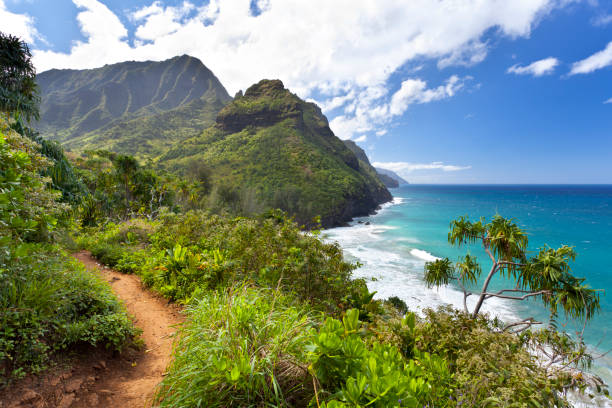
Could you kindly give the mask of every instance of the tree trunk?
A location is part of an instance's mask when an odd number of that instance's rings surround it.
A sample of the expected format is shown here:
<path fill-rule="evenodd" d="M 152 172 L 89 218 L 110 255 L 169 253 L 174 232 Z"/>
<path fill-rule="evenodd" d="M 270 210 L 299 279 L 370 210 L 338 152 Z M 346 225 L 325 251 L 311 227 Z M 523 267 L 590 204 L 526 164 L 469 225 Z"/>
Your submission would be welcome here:
<path fill-rule="evenodd" d="M 472 314 L 472 318 L 476 318 L 480 310 L 485 299 L 487 290 L 491 280 L 496 271 L 498 266 L 498 262 L 495 262 L 484 283 L 482 288 L 480 297 L 479 298 Z"/>

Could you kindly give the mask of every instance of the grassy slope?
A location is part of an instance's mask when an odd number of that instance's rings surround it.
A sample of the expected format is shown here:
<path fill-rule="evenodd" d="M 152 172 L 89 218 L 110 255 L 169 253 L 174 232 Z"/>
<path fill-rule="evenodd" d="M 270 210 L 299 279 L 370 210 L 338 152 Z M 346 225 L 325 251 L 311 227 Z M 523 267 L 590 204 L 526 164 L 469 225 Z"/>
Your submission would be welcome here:
<path fill-rule="evenodd" d="M 166 112 L 117 122 L 102 129 L 87 133 L 81 137 L 64 143 L 65 148 L 77 151 L 104 149 L 134 156 L 141 160 L 156 157 L 171 148 L 174 144 L 195 136 L 214 123 L 214 119 L 224 104 L 213 92 L 207 99 L 200 99 L 194 100 L 185 105 Z"/>

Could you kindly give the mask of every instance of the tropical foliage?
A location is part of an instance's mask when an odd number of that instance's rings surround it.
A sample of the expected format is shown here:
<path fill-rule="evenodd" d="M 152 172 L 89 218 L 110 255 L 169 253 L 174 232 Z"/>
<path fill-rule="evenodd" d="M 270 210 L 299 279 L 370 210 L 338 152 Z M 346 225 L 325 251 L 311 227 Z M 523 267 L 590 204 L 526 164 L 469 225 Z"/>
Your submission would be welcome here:
<path fill-rule="evenodd" d="M 480 293 L 467 290 L 466 286 L 470 283 L 476 283 L 482 271 L 475 257 L 468 254 L 454 264 L 447 258 L 427 263 L 425 269 L 425 280 L 431 286 L 441 286 L 455 280 L 463 289 L 465 309 L 467 313 L 466 297 L 474 295 L 478 298 L 471 315 L 476 317 L 486 299 L 499 298 L 514 300 L 524 300 L 528 298 L 538 298 L 549 308 L 552 315 L 556 316 L 560 308 L 568 317 L 589 319 L 599 308 L 599 293 L 584 283 L 585 279 L 574 277 L 571 273 L 570 262 L 574 260 L 576 255 L 572 247 L 564 246 L 554 249 L 547 246 L 539 248 L 535 256 L 528 257 L 528 235 L 512 221 L 497 215 L 487 224 L 484 219 L 472 223 L 467 217 L 461 217 L 451 222 L 451 227 L 447 238 L 450 244 L 460 246 L 480 242 L 493 264 L 485 279 Z M 510 279 L 516 284 L 511 288 L 493 292 L 488 289 L 495 274 Z M 531 322 L 525 321 L 525 326 L 529 326 Z"/>
<path fill-rule="evenodd" d="M 65 154 L 59 145 L 46 142 L 27 126 L 28 115 L 35 116 L 37 107 L 27 46 L 11 37 L 1 37 L 20 55 L 6 54 L 22 69 L 3 71 L 0 137 L 0 373 L 3 381 L 43 369 L 52 354 L 77 344 L 121 349 L 136 333 L 125 311 L 107 286 L 66 254 L 71 234 L 101 262 L 140 277 L 145 285 L 171 300 L 185 305 L 187 322 L 181 327 L 169 370 L 156 392 L 156 403 L 163 407 L 303 406 L 318 407 L 567 407 L 566 390 L 584 390 L 589 383 L 581 370 L 592 362 L 583 343 L 551 327 L 538 331 L 522 329 L 533 321 L 508 326 L 480 314 L 482 303 L 491 297 L 537 298 L 549 307 L 554 318 L 561 310 L 570 317 L 588 319 L 598 311 L 599 295 L 571 274 L 570 263 L 576 255 L 570 247 L 544 248 L 528 258 L 526 234 L 511 221 L 498 216 L 488 223 L 461 218 L 452 222 L 448 241 L 453 245 L 482 244 L 493 265 L 480 292 L 468 290 L 480 279 L 481 265 L 469 254 L 454 265 L 448 258 L 427 264 L 425 278 L 430 285 L 458 284 L 478 300 L 471 314 L 447 308 L 415 316 L 399 298 L 378 301 L 363 280 L 351 276 L 357 265 L 346 261 L 339 246 L 322 241 L 316 228 L 344 220 L 351 211 L 366 212 L 388 195 L 361 152 L 353 153 L 333 135 L 319 109 L 288 92 L 279 81 L 261 81 L 219 112 L 216 125 L 163 155 L 157 163 L 146 163 L 139 157 L 99 150 Z M 162 101 L 150 101 L 132 118 L 127 107 L 114 113 L 123 120 L 132 120 L 177 101 L 170 90 Z M 75 117 L 70 129 L 100 124 L 115 107 L 103 104 L 88 118 Z M 489 282 L 497 273 L 515 281 L 513 289 L 491 292 Z M 120 88 L 98 92 L 119 95 Z M 305 231 L 291 216 L 312 228 Z M 29 113 L 21 101 L 31 101 Z M 144 126 L 149 133 L 157 121 Z M 51 80 L 46 86 L 61 86 Z M 187 67 L 191 60 L 181 57 Z"/>
<path fill-rule="evenodd" d="M 404 303 L 396 297 L 383 302 L 374 299 L 362 280 L 351 280 L 352 265 L 344 262 L 338 247 L 320 242 L 316 231 L 306 234 L 279 213 L 255 219 L 228 217 L 193 211 L 185 214 L 167 214 L 152 222 L 143 218 L 90 230 L 80 238 L 80 243 L 125 272 L 139 274 L 145 283 L 165 296 L 188 305 L 188 320 L 175 355 L 175 362 L 158 393 L 159 403 L 171 406 L 179 401 L 196 406 L 215 406 L 218 397 L 219 406 L 265 405 L 288 406 L 391 406 L 467 406 L 568 406 L 564 395 L 566 388 L 583 389 L 590 383 L 577 371 L 557 370 L 535 357 L 532 351 L 540 347 L 558 361 L 560 356 L 572 356 L 574 367 L 588 367 L 589 357 L 581 343 L 553 330 L 513 332 L 504 330 L 502 322 L 450 309 L 427 310 L 422 318 L 408 312 Z M 296 345 L 287 354 L 279 355 L 267 348 L 279 343 Z M 223 363 L 215 361 L 220 352 L 225 356 Z M 232 383 L 232 369 L 240 381 Z"/>
<path fill-rule="evenodd" d="M 0 120 L 0 133 L 0 324 L 0 387 L 11 379 L 44 368 L 51 354 L 76 344 L 105 345 L 119 350 L 135 333 L 123 307 L 114 296 L 107 285 L 65 254 L 61 249 L 50 243 L 67 227 L 69 211 L 67 205 L 58 202 L 59 193 L 51 189 L 41 174 L 49 162 L 37 152 L 39 147 L 30 140 L 7 128 L 5 120 Z"/>
<path fill-rule="evenodd" d="M 15 36 L 0 32 L 0 111 L 10 113 L 14 113 L 18 112 L 28 120 L 38 117 L 38 95 L 35 77 L 36 73 L 31 61 L 31 54 L 28 45 L 22 40 Z"/>
<path fill-rule="evenodd" d="M 78 182 L 59 145 L 40 141 L 25 123 L 31 118 L 36 117 L 38 108 L 34 74 L 27 45 L 15 38 L 0 33 L 0 316 L 0 388 L 13 379 L 45 368 L 51 355 L 76 345 L 105 346 L 120 350 L 136 333 L 123 307 L 112 293 L 108 285 L 68 256 L 57 242 L 64 242 L 67 232 L 72 226 L 72 208 L 65 202 L 78 203 Z M 60 192 L 55 187 L 66 187 Z"/>

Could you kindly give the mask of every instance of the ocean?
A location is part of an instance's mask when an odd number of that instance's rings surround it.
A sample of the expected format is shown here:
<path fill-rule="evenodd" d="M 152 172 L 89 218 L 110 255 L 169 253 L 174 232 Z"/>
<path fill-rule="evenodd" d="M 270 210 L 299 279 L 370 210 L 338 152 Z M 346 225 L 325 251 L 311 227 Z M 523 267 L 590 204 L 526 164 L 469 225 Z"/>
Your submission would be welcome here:
<path fill-rule="evenodd" d="M 450 221 L 464 214 L 475 220 L 484 216 L 488 221 L 496 214 L 513 219 L 529 235 L 529 249 L 534 252 L 541 246 L 557 247 L 564 244 L 573 246 L 578 255 L 571 269 L 576 276 L 585 277 L 592 288 L 601 289 L 601 312 L 586 325 L 584 337 L 594 354 L 604 353 L 612 348 L 612 185 L 409 185 L 390 190 L 394 197 L 393 203 L 386 203 L 376 215 L 355 219 L 350 226 L 326 230 L 324 236 L 327 240 L 339 242 L 346 258 L 361 264 L 353 276 L 366 278 L 370 290 L 377 292 L 375 297 L 381 299 L 397 295 L 414 311 L 449 303 L 462 309 L 462 292 L 455 286 L 428 289 L 423 281 L 424 263 L 443 256 L 454 260 L 468 251 L 480 260 L 485 276 L 491 265 L 481 247 L 453 248 L 447 242 Z M 508 321 L 529 317 L 547 321 L 548 313 L 537 301 L 520 301 L 489 299 L 485 304 L 484 311 Z M 596 360 L 593 372 L 612 385 L 612 357 L 608 355 Z M 558 319 L 570 334 L 582 329 L 582 325 Z M 499 277 L 493 283 L 493 288 L 511 288 L 512 284 Z"/>

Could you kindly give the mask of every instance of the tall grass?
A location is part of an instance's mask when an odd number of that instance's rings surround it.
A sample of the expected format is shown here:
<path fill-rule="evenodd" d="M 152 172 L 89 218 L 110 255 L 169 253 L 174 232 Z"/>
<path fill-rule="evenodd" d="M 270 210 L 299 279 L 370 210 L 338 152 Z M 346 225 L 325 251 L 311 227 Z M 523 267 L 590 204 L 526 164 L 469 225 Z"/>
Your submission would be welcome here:
<path fill-rule="evenodd" d="M 156 401 L 160 407 L 220 407 L 305 406 L 312 395 L 307 368 L 305 347 L 311 340 L 312 318 L 299 306 L 294 306 L 291 298 L 277 291 L 242 286 L 217 293 L 209 293 L 189 310 L 189 319 L 181 330 L 174 354 L 174 360 L 167 375 L 157 390 Z"/>

